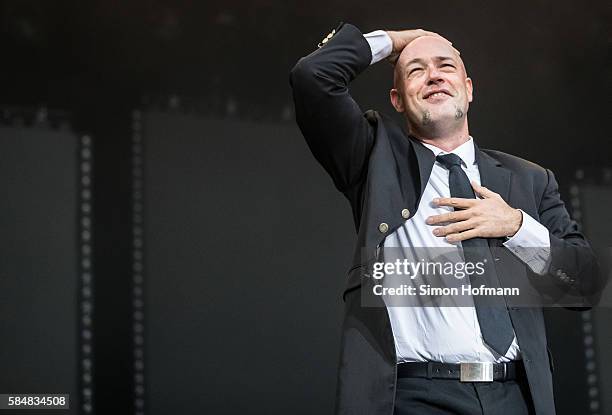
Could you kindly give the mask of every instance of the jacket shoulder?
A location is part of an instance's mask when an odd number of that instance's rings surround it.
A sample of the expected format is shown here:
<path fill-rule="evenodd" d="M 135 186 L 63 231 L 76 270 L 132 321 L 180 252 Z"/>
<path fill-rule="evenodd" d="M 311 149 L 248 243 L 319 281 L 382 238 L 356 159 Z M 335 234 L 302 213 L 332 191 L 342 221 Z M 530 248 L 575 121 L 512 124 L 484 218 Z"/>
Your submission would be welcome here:
<path fill-rule="evenodd" d="M 517 156 L 496 150 L 486 149 L 482 149 L 483 152 L 499 162 L 505 167 L 512 171 L 522 174 L 526 173 L 531 175 L 547 177 L 548 175 L 547 169 L 533 162 Z"/>
<path fill-rule="evenodd" d="M 514 177 L 526 187 L 533 189 L 533 193 L 536 200 L 541 200 L 551 182 L 555 183 L 553 173 L 549 170 L 535 163 L 517 156 L 496 150 L 482 149 L 482 152 L 494 159 L 507 169 L 513 173 Z"/>

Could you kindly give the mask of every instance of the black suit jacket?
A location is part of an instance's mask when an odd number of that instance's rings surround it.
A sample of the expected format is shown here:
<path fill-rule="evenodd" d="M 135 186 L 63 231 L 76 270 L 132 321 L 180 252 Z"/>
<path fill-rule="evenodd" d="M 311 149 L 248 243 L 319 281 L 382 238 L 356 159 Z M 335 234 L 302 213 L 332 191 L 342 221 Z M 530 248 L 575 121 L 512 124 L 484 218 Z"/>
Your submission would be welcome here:
<path fill-rule="evenodd" d="M 363 112 L 349 94 L 348 84 L 370 65 L 371 49 L 360 31 L 350 24 L 341 24 L 324 45 L 299 61 L 291 71 L 290 80 L 293 89 L 297 122 L 313 154 L 329 174 L 338 190 L 350 201 L 357 234 L 354 259 L 349 271 L 344 295 L 345 307 L 337 388 L 336 414 L 389 415 L 393 413 L 396 379 L 396 361 L 394 340 L 386 308 L 379 297 L 379 307 L 363 307 L 361 296 L 370 280 L 366 277 L 384 239 L 405 221 L 401 211 L 408 208 L 411 218 L 416 211 L 434 163 L 433 153 L 412 137 L 407 136 L 392 120 L 374 111 Z M 558 186 L 551 171 L 517 157 L 500 152 L 476 149 L 476 157 L 483 185 L 498 193 L 512 206 L 523 210 L 544 225 L 550 232 L 552 262 L 547 278 L 553 283 L 568 290 L 587 291 L 592 288 L 597 264 L 588 244 L 567 212 L 558 192 Z M 524 362 L 537 414 L 554 414 L 551 365 L 547 344 L 542 309 L 511 307 L 509 311 Z M 525 266 L 510 254 L 497 275 Z M 490 246 L 501 246 L 501 239 L 489 239 Z"/>

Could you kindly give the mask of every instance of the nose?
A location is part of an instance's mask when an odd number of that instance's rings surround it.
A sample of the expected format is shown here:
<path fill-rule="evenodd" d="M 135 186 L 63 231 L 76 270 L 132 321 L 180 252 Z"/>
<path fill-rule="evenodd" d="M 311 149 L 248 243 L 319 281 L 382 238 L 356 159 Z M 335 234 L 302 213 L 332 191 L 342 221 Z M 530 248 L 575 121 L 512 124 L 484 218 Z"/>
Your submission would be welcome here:
<path fill-rule="evenodd" d="M 438 84 L 442 82 L 443 82 L 442 72 L 436 67 L 430 65 L 428 68 L 428 73 L 427 84 L 429 85 Z"/>

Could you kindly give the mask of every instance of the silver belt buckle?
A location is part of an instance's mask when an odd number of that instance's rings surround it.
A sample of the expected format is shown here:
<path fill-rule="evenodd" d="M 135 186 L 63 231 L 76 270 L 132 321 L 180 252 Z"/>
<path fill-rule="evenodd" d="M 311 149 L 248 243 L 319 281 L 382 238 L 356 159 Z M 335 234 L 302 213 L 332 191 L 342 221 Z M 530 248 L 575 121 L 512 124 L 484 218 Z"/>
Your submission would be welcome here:
<path fill-rule="evenodd" d="M 460 382 L 493 382 L 493 363 L 489 362 L 477 362 L 475 363 L 460 363 Z"/>

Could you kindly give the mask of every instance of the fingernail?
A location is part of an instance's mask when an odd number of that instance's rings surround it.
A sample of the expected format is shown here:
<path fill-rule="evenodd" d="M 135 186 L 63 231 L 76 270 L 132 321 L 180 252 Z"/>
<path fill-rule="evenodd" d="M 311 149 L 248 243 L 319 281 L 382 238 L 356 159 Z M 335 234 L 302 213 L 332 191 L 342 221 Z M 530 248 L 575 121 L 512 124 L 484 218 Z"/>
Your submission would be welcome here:
<path fill-rule="evenodd" d="M 438 236 L 440 232 L 439 229 L 435 229 L 434 231 L 433 229 L 433 234 L 437 236 Z"/>

